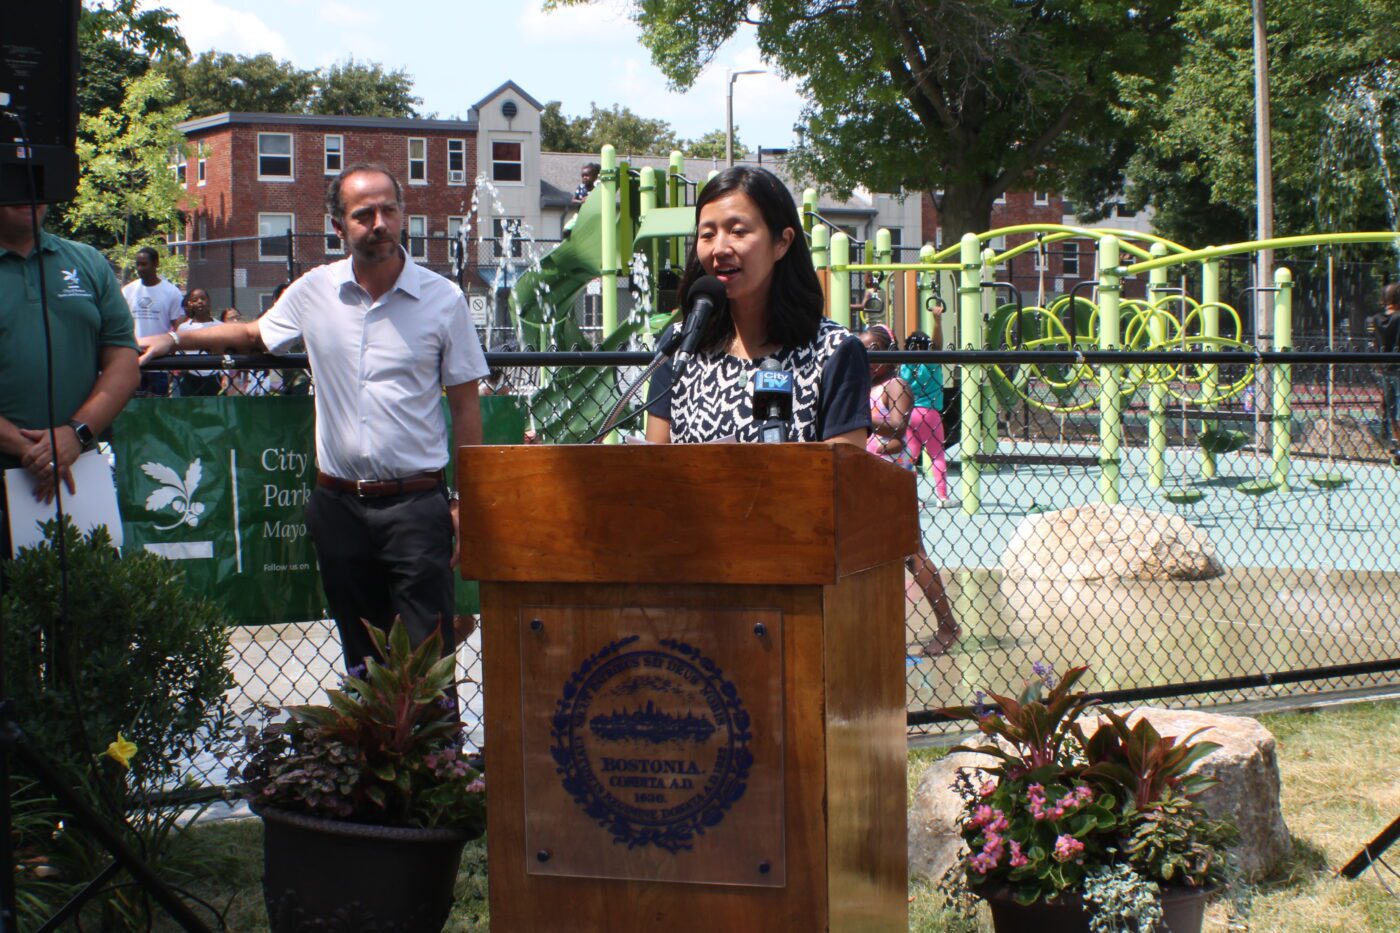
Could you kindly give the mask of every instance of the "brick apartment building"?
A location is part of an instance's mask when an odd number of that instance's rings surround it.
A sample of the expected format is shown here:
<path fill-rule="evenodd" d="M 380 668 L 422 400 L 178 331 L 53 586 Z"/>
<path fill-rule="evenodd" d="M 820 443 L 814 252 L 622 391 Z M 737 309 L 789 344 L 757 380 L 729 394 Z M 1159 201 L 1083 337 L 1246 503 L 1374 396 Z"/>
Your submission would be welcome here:
<path fill-rule="evenodd" d="M 405 229 L 413 258 L 441 270 L 449 264 L 448 241 L 472 201 L 477 158 L 475 122 L 242 113 L 234 112 L 197 118 L 182 125 L 189 143 L 183 164 L 177 165 L 190 195 L 186 239 L 190 241 L 254 238 L 240 243 L 190 251 L 190 282 L 223 293 L 239 290 L 238 304 L 245 313 L 264 310 L 272 290 L 292 273 L 344 256 L 344 248 L 333 229 L 324 199 L 328 179 L 355 162 L 383 163 L 405 183 Z M 216 307 L 228 304 L 215 296 Z M 232 281 L 218 281 L 231 273 Z"/>
<path fill-rule="evenodd" d="M 1056 296 L 1067 294 L 1078 282 L 1091 281 L 1096 277 L 1096 248 L 1094 239 L 1084 238 L 1059 241 L 1046 246 L 1043 257 L 1038 250 L 1012 260 L 1010 269 L 998 271 L 999 279 L 1012 282 L 1021 293 L 1026 305 L 1036 304 L 1043 284 L 1047 303 Z M 991 221 L 992 229 L 1035 223 L 1059 224 L 1092 228 L 1108 227 L 1150 232 L 1150 212 L 1130 212 L 1120 203 L 1115 204 L 1111 216 L 1099 222 L 1085 223 L 1076 218 L 1072 202 L 1052 192 L 1010 191 L 994 202 Z M 923 194 L 922 231 L 923 242 L 947 246 L 939 219 L 937 199 L 941 192 Z M 1122 297 L 1144 298 L 1146 289 L 1146 276 L 1133 276 L 1124 281 Z M 1025 243 L 1034 238 L 1028 234 L 1013 234 L 991 244 L 998 251 Z"/>

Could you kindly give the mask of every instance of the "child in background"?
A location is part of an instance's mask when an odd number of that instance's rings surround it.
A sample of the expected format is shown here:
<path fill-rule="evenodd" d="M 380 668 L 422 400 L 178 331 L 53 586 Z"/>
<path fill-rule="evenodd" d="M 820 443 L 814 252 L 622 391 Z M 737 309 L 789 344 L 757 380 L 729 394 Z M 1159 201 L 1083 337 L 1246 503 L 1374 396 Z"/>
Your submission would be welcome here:
<path fill-rule="evenodd" d="M 899 376 L 909 387 L 913 396 L 913 407 L 910 414 L 907 436 L 907 445 L 915 465 L 920 463 L 922 453 L 927 451 L 930 459 L 936 494 L 940 504 L 948 502 L 947 467 L 945 452 L 945 437 L 941 414 L 943 402 L 943 383 L 940 365 L 928 363 L 905 363 L 900 366 Z M 907 337 L 906 349 L 912 351 L 925 351 L 932 348 L 934 342 L 927 334 L 917 331 Z M 935 322 L 935 332 L 939 329 Z"/>

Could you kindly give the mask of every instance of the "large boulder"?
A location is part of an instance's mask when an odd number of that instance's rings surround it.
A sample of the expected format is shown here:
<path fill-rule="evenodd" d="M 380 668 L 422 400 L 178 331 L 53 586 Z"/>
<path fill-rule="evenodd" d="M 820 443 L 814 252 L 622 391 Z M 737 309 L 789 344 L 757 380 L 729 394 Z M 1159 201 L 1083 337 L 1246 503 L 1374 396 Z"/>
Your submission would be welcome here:
<path fill-rule="evenodd" d="M 1105 625 L 1125 618 L 1125 610 L 1170 601 L 1178 587 L 1192 587 L 1223 572 L 1207 536 L 1179 516 L 1129 506 L 1094 503 L 1024 517 L 1001 557 L 1000 589 L 1011 620 L 1018 626 L 1017 636 L 1036 641 L 1044 654 L 1048 646 L 1081 637 L 1088 619 Z M 1108 640 L 1156 637 L 1156 626 L 1133 622 Z M 1152 651 L 1149 645 L 1130 646 L 1123 641 L 1120 650 Z"/>
<path fill-rule="evenodd" d="M 1183 737 L 1200 728 L 1207 729 L 1196 738 L 1222 746 L 1196 764 L 1195 771 L 1215 778 L 1221 782 L 1196 798 L 1211 817 L 1231 819 L 1240 830 L 1240 841 L 1233 853 L 1240 872 L 1251 881 L 1264 877 L 1290 850 L 1291 840 L 1280 809 L 1280 785 L 1274 737 L 1257 720 L 1202 712 L 1141 708 L 1129 712 L 1129 723 L 1145 714 L 1160 734 Z M 911 875 L 936 879 L 953 866 L 964 849 L 960 832 L 962 801 L 953 788 L 959 769 L 973 769 L 973 782 L 982 780 L 978 769 L 989 765 L 993 759 L 972 753 L 953 753 L 933 763 L 921 780 L 908 814 L 909 871 Z"/>
<path fill-rule="evenodd" d="M 1219 576 L 1223 571 L 1205 534 L 1178 516 L 1119 504 L 1092 503 L 1024 517 L 1002 556 L 1001 565 L 1006 579 L 1028 579 L 1067 582 L 1087 582 L 1121 579 L 1144 580 L 1202 580 Z"/>

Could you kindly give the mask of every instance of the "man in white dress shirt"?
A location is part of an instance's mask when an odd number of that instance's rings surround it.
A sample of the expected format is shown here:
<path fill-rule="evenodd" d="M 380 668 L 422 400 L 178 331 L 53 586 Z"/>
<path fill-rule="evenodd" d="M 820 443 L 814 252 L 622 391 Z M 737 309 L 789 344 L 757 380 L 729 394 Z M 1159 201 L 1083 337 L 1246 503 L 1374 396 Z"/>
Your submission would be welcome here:
<path fill-rule="evenodd" d="M 437 631 L 443 635 L 445 654 L 453 650 L 456 503 L 450 504 L 442 470 L 448 462 L 448 437 L 439 402 L 444 386 L 451 411 L 453 448 L 482 442 L 477 382 L 489 372 L 462 292 L 449 280 L 414 264 L 399 244 L 404 209 L 402 187 L 384 167 L 353 164 L 331 183 L 326 200 L 336 231 L 350 247 L 350 258 L 315 268 L 294 282 L 261 319 L 142 339 L 143 361 L 176 350 L 286 353 L 297 340 L 304 340 L 315 382 L 317 485 L 307 506 L 307 526 L 316 549 L 327 601 L 340 631 L 347 669 L 360 664 L 373 650 L 360 619 L 386 630 L 396 615 L 404 620 L 415 645 Z"/>

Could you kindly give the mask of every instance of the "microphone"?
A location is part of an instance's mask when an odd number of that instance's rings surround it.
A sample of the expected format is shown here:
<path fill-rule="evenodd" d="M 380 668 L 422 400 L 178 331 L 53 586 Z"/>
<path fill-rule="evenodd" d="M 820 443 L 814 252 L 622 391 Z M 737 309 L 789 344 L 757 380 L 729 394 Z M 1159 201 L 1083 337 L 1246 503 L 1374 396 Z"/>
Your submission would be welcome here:
<path fill-rule="evenodd" d="M 684 321 L 680 347 L 673 361 L 673 383 L 678 382 L 698 348 L 704 330 L 713 316 L 723 310 L 727 303 L 727 296 L 723 285 L 716 277 L 707 275 L 695 281 L 691 286 L 686 297 L 688 308 Z"/>
<path fill-rule="evenodd" d="M 792 415 L 794 384 L 792 373 L 784 369 L 777 360 L 770 358 L 764 360 L 754 375 L 752 390 L 752 405 L 754 422 L 761 422 L 760 439 L 761 443 L 782 443 L 788 440 L 788 425 Z"/>

